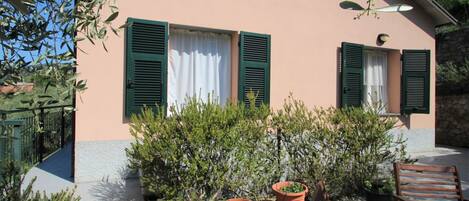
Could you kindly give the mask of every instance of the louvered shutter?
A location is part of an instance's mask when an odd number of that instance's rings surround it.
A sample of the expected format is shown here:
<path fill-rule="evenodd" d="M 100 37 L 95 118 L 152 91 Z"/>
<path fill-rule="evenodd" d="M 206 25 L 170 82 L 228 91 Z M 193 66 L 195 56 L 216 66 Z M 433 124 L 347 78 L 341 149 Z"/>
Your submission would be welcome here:
<path fill-rule="evenodd" d="M 418 113 L 423 113 L 428 114 L 429 110 L 430 78 L 430 50 L 403 50 L 402 61 L 401 94 L 401 113 L 405 114 Z"/>
<path fill-rule="evenodd" d="M 126 92 L 125 113 L 127 117 L 131 114 L 140 112 L 144 105 L 151 107 L 156 108 L 156 105 L 161 106 L 165 106 L 167 89 L 166 85 L 167 81 L 167 58 L 168 24 L 165 22 L 152 21 L 129 18 L 127 22 L 131 24 L 126 30 L 126 75 L 125 86 Z"/>
<path fill-rule="evenodd" d="M 271 40 L 270 35 L 258 34 L 254 33 L 242 32 L 240 33 L 239 64 L 238 97 L 239 101 L 243 102 L 247 105 L 249 105 L 248 93 L 252 91 L 256 96 L 255 105 L 259 107 L 262 103 L 269 104 L 270 98 L 270 54 Z"/>
<path fill-rule="evenodd" d="M 348 43 L 343 42 L 341 50 L 341 89 L 341 103 L 342 107 L 359 107 L 362 105 L 363 89 L 363 65 L 364 58 L 363 53 L 364 45 Z"/>

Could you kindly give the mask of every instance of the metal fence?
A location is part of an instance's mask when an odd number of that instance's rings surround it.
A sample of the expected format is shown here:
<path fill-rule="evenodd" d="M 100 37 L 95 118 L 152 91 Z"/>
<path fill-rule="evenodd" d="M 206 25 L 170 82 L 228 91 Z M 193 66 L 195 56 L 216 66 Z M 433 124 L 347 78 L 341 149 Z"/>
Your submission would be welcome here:
<path fill-rule="evenodd" d="M 71 113 L 65 110 L 71 105 L 62 105 L 60 106 L 55 106 L 32 109 L 24 110 L 0 111 L 1 118 L 0 121 L 0 161 L 10 159 L 23 162 L 32 165 L 42 162 L 46 158 L 60 149 L 72 138 Z"/>

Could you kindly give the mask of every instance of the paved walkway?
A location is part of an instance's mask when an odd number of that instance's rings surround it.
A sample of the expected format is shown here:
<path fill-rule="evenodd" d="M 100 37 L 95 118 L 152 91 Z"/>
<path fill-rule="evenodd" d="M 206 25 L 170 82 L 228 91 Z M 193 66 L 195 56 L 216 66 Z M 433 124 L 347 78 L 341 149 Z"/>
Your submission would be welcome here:
<path fill-rule="evenodd" d="M 430 164 L 451 165 L 456 165 L 460 174 L 463 191 L 465 199 L 469 199 L 469 148 L 461 148 L 438 146 L 434 151 L 430 152 L 426 152 L 411 154 L 415 158 L 419 158 L 418 163 L 425 164 Z"/>
<path fill-rule="evenodd" d="M 29 183 L 29 181 L 36 177 L 36 180 L 33 186 L 34 190 L 45 191 L 49 193 L 59 192 L 59 191 L 68 187 L 73 189 L 73 180 L 71 176 L 71 144 L 67 144 L 64 148 L 55 153 L 49 157 L 41 163 L 34 167 L 26 174 L 24 183 Z"/>
<path fill-rule="evenodd" d="M 46 191 L 48 193 L 58 192 L 63 189 L 76 187 L 76 193 L 81 197 L 83 201 L 107 200 L 114 201 L 141 201 L 139 182 L 135 179 L 131 180 L 111 180 L 104 178 L 100 181 L 83 183 L 73 183 L 73 179 L 70 174 L 71 172 L 71 145 L 67 145 L 66 147 L 53 155 L 37 166 L 32 168 L 27 174 L 25 179 L 25 183 L 29 183 L 32 178 L 37 177 L 34 187 L 34 190 Z M 456 165 L 460 173 L 462 181 L 465 198 L 469 198 L 469 149 L 449 147 L 437 147 L 434 151 L 430 152 L 415 153 L 411 156 L 419 159 L 418 163 L 427 164 Z"/>
<path fill-rule="evenodd" d="M 104 178 L 100 181 L 81 183 L 73 183 L 73 179 L 71 176 L 71 144 L 69 144 L 62 149 L 45 160 L 44 162 L 33 168 L 26 174 L 24 183 L 27 184 L 36 176 L 36 180 L 33 186 L 33 190 L 45 191 L 47 194 L 58 192 L 67 188 L 72 189 L 76 187 L 76 194 L 80 196 L 82 201 L 138 201 L 142 200 L 140 192 L 140 188 L 138 180 L 135 179 L 131 180 L 116 179 L 112 180 Z"/>

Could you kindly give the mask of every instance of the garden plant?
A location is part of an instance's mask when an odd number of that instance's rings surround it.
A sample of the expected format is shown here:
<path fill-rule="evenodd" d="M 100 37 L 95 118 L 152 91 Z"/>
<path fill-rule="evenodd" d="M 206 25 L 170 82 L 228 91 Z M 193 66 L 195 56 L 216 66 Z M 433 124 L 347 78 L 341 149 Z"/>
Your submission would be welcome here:
<path fill-rule="evenodd" d="M 140 170 L 142 174 L 142 182 L 148 189 L 168 200 L 217 200 L 222 198 L 241 197 L 250 197 L 254 199 L 265 194 L 270 184 L 276 180 L 278 173 L 276 151 L 276 138 L 268 133 L 268 119 L 270 112 L 266 105 L 257 108 L 253 106 L 247 107 L 240 104 L 228 104 L 222 107 L 215 100 L 204 103 L 193 98 L 183 107 L 170 107 L 168 116 L 163 109 L 155 111 L 146 108 L 141 114 L 131 117 L 131 133 L 135 137 L 135 141 L 127 151 L 132 168 Z"/>
<path fill-rule="evenodd" d="M 366 181 L 370 181 L 373 176 L 378 175 L 380 166 L 390 166 L 392 162 L 405 159 L 405 147 L 399 135 L 390 133 L 395 126 L 396 121 L 388 117 L 381 117 L 374 109 L 350 108 L 322 108 L 308 109 L 302 101 L 289 97 L 278 111 L 271 110 L 265 105 L 258 107 L 237 103 L 232 103 L 222 106 L 215 101 L 202 102 L 195 98 L 191 99 L 182 107 L 170 107 L 168 113 L 162 108 L 158 110 L 147 109 L 131 118 L 131 132 L 135 140 L 127 151 L 131 168 L 141 171 L 141 181 L 148 190 L 156 194 L 164 200 L 219 200 L 242 197 L 257 201 L 274 195 L 270 186 L 280 181 L 292 181 L 304 184 L 313 192 L 315 184 L 319 181 L 325 181 L 328 192 L 333 199 L 362 193 Z"/>

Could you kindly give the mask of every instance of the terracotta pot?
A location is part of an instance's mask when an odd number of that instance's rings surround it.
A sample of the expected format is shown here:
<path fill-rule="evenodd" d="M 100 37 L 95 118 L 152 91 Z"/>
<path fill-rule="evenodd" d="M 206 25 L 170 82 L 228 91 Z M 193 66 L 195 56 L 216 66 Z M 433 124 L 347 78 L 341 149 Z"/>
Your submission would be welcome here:
<path fill-rule="evenodd" d="M 286 193 L 281 190 L 284 187 L 289 185 L 293 182 L 285 181 L 283 182 L 279 182 L 273 185 L 272 188 L 276 196 L 277 200 L 278 201 L 304 201 L 308 192 L 308 188 L 306 185 L 302 184 L 304 190 L 303 192 L 295 193 Z"/>
<path fill-rule="evenodd" d="M 230 199 L 226 200 L 228 201 L 251 201 L 251 200 L 243 198 L 232 198 Z"/>

